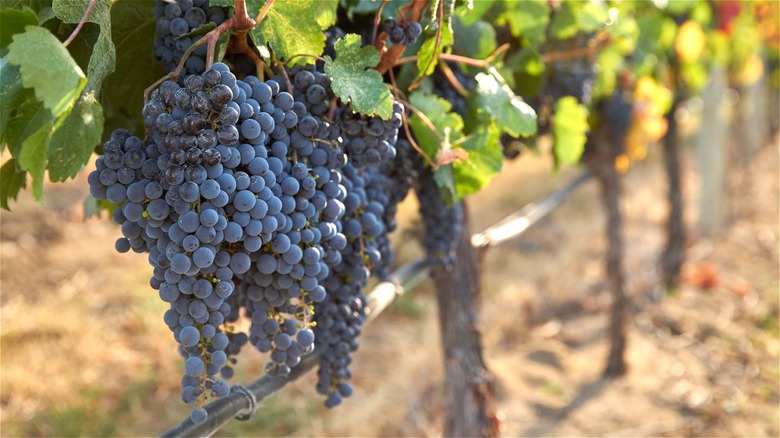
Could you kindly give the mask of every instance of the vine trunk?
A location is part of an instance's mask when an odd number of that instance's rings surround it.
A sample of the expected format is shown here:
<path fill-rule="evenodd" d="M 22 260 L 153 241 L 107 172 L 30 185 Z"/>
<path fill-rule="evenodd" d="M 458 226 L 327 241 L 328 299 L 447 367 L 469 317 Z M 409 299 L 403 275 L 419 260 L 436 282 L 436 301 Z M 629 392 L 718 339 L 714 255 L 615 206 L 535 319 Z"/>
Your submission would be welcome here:
<path fill-rule="evenodd" d="M 471 244 L 471 234 L 466 211 L 457 247 L 455 261 L 451 270 L 437 269 L 434 274 L 444 357 L 445 373 L 444 391 L 445 413 L 444 436 L 461 437 L 498 437 L 498 422 L 496 412 L 493 379 L 483 360 L 481 334 L 478 327 L 481 298 L 479 267 L 476 251 Z"/>

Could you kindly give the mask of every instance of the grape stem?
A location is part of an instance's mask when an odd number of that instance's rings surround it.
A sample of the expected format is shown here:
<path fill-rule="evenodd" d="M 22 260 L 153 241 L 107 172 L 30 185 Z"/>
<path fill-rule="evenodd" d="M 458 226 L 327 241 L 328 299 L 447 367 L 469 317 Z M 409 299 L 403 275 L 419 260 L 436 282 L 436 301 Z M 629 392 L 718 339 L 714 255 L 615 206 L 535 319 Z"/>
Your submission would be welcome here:
<path fill-rule="evenodd" d="M 266 64 L 258 54 L 248 42 L 247 31 L 240 31 L 228 42 L 228 53 L 240 53 L 246 55 L 255 65 L 257 72 L 259 72 L 263 70 Z"/>
<path fill-rule="evenodd" d="M 440 142 L 444 140 L 443 139 L 432 122 L 428 119 L 426 115 L 409 103 L 409 102 L 396 97 L 396 100 L 403 104 L 408 109 L 420 117 L 423 122 L 434 134 Z M 403 120 L 403 124 L 405 132 L 410 143 L 417 152 L 424 157 L 427 162 L 433 169 L 437 169 L 439 167 L 421 148 L 414 139 L 408 125 L 407 117 L 404 115 Z"/>
<path fill-rule="evenodd" d="M 468 97 L 468 90 L 466 90 L 454 74 L 448 64 L 446 62 L 439 65 L 442 72 L 448 81 L 459 95 L 463 97 Z"/>
<path fill-rule="evenodd" d="M 290 64 L 290 62 L 294 59 L 298 57 L 307 57 L 315 59 L 318 61 L 323 61 L 324 63 L 324 58 L 320 56 L 316 55 L 309 54 L 305 54 L 301 53 L 303 54 L 297 54 L 290 57 L 284 62 L 285 65 Z"/>
<path fill-rule="evenodd" d="M 383 0 L 378 9 L 375 16 L 372 36 L 371 43 L 373 46 L 377 46 L 377 37 L 379 25 L 381 21 L 382 12 L 384 8 L 388 1 L 389 0 Z"/>
<path fill-rule="evenodd" d="M 258 24 L 262 22 L 266 16 L 270 8 L 276 0 L 268 0 L 266 4 L 264 4 L 264 5 L 259 12 L 254 21 Z M 237 4 L 239 2 L 244 3 L 244 0 L 236 0 Z M 245 6 L 243 10 L 246 10 Z"/>
<path fill-rule="evenodd" d="M 419 77 L 412 82 L 408 88 L 411 91 L 417 88 L 425 76 L 427 76 L 427 72 L 431 65 L 439 59 L 441 55 L 441 42 L 444 23 L 444 10 L 443 1 L 438 2 L 438 25 L 436 30 L 435 43 L 433 54 L 426 65 L 419 72 Z"/>
<path fill-rule="evenodd" d="M 95 4 L 96 4 L 96 0 L 91 0 L 85 11 L 84 15 L 76 27 L 68 38 L 63 42 L 63 46 L 66 47 L 73 41 L 87 21 Z"/>
<path fill-rule="evenodd" d="M 442 60 L 452 62 L 457 62 L 476 67 L 485 68 L 489 65 L 499 56 L 505 52 L 510 48 L 510 44 L 504 44 L 496 49 L 494 52 L 484 59 L 479 59 L 471 58 L 460 55 L 445 53 L 439 54 L 439 59 Z M 396 66 L 417 61 L 419 57 L 416 55 L 398 59 L 395 63 Z"/>
<path fill-rule="evenodd" d="M 424 157 L 427 162 L 434 169 L 436 165 L 421 148 L 417 143 L 409 129 L 406 111 L 402 112 L 402 124 L 408 140 L 413 148 L 422 156 Z M 399 102 L 404 102 L 399 96 L 400 92 L 396 82 L 393 70 L 391 68 L 388 72 L 392 87 L 394 99 Z"/>

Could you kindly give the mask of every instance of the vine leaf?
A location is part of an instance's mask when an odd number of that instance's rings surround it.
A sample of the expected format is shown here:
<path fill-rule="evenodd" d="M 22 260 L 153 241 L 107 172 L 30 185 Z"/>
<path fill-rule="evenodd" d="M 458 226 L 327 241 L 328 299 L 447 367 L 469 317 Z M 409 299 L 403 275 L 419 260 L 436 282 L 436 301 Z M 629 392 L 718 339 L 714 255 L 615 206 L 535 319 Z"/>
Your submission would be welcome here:
<path fill-rule="evenodd" d="M 96 42 L 92 48 L 92 52 L 87 69 L 87 75 L 88 81 L 86 87 L 86 92 L 95 92 L 96 96 L 99 96 L 103 81 L 107 76 L 114 71 L 116 62 L 116 50 L 111 38 L 112 34 L 111 25 L 111 0 L 97 0 L 87 20 L 98 25 L 100 29 Z M 54 0 L 52 5 L 55 15 L 65 23 L 78 23 L 82 18 L 91 0 Z"/>
<path fill-rule="evenodd" d="M 474 132 L 464 139 L 462 146 L 468 153 L 468 160 L 456 161 L 453 166 L 457 199 L 463 199 L 468 195 L 479 192 L 483 188 L 487 186 L 492 177 L 501 170 L 503 163 L 503 152 L 500 142 L 501 131 L 495 123 L 486 122 L 480 124 Z"/>
<path fill-rule="evenodd" d="M 421 149 L 433 162 L 437 162 L 440 152 L 449 148 L 462 148 L 459 144 L 463 136 L 464 123 L 460 115 L 450 112 L 451 104 L 446 100 L 424 91 L 419 90 L 412 93 L 409 97 L 410 104 L 417 109 L 409 120 L 409 124 Z M 453 172 L 453 164 L 447 164 L 438 167 L 434 173 L 434 179 L 444 195 L 443 199 L 451 206 L 458 200 L 455 176 Z M 425 116 L 432 126 L 427 123 L 421 114 Z M 435 127 L 435 132 L 430 129 Z"/>
<path fill-rule="evenodd" d="M 43 202 L 43 186 L 44 176 L 47 164 L 47 151 L 52 132 L 53 124 L 50 120 L 40 129 L 25 139 L 19 154 L 19 164 L 22 169 L 28 171 L 32 178 L 33 197 L 39 202 Z"/>
<path fill-rule="evenodd" d="M 537 125 L 537 119 L 534 110 L 518 96 L 507 86 L 499 82 L 495 76 L 482 73 L 478 73 L 475 78 L 477 82 L 477 106 L 491 115 L 499 129 L 515 137 L 532 135 L 536 133 Z"/>
<path fill-rule="evenodd" d="M 608 18 L 607 8 L 603 5 L 596 4 L 596 2 L 563 2 L 550 25 L 550 33 L 552 37 L 559 39 L 565 39 L 573 37 L 579 32 L 593 32 L 604 26 Z"/>
<path fill-rule="evenodd" d="M 11 63 L 19 66 L 23 83 L 25 87 L 34 89 L 35 94 L 52 113 L 56 117 L 63 113 L 79 96 L 87 81 L 84 74 L 59 40 L 47 30 L 41 27 L 27 26 L 25 32 L 14 35 L 12 43 L 8 46 L 9 50 L 8 59 Z"/>
<path fill-rule="evenodd" d="M 450 112 L 451 104 L 446 100 L 434 95 L 423 91 L 414 91 L 409 98 L 409 103 L 417 109 L 409 119 L 409 124 L 421 149 L 433 162 L 437 162 L 438 154 L 443 148 L 443 140 L 447 137 L 450 144 L 456 143 L 463 135 L 464 123 L 460 115 Z M 425 121 L 420 113 L 426 117 L 432 126 Z M 431 131 L 433 126 L 436 131 Z M 446 136 L 444 131 L 448 132 Z"/>
<path fill-rule="evenodd" d="M 19 158 L 25 140 L 30 136 L 42 128 L 46 123 L 50 123 L 53 119 L 51 112 L 44 108 L 42 103 L 38 100 L 34 98 L 32 91 L 26 89 L 21 95 L 29 98 L 16 108 L 13 117 L 9 118 L 3 132 L 3 141 L 8 147 L 13 157 Z"/>
<path fill-rule="evenodd" d="M 507 10 L 502 14 L 501 19 L 508 22 L 512 35 L 518 38 L 525 38 L 530 42 L 535 44 L 544 41 L 546 37 L 546 30 L 549 22 L 550 10 L 550 5 L 547 0 L 527 0 L 520 2 L 505 2 Z"/>
<path fill-rule="evenodd" d="M 21 76 L 17 66 L 8 63 L 7 56 L 0 59 L 0 70 L 2 73 L 0 76 L 0 151 L 4 149 L 6 145 L 6 127 L 11 119 L 19 116 L 18 110 L 22 104 L 30 100 L 35 101 L 34 94 L 31 90 L 24 88 L 21 80 Z"/>
<path fill-rule="evenodd" d="M 434 172 L 434 180 L 437 185 L 439 194 L 444 202 L 449 206 L 452 206 L 457 203 L 457 194 L 456 187 L 454 183 L 455 180 L 453 168 L 453 164 L 448 164 L 438 167 Z"/>
<path fill-rule="evenodd" d="M 16 200 L 19 191 L 26 186 L 26 172 L 18 172 L 16 159 L 12 158 L 5 163 L 0 169 L 0 207 L 10 211 L 9 202 L 8 204 L 9 199 Z"/>
<path fill-rule="evenodd" d="M 320 15 L 319 2 L 307 1 L 282 1 L 272 4 L 264 20 L 252 30 L 257 45 L 269 45 L 279 60 L 286 60 L 298 54 L 320 55 L 323 51 L 325 44 L 325 37 L 317 20 Z M 259 11 L 265 1 L 251 0 L 247 4 L 248 11 Z M 292 60 L 291 64 L 301 63 L 302 64 L 313 63 L 316 59 L 306 56 L 301 56 Z"/>
<path fill-rule="evenodd" d="M 389 120 L 393 113 L 393 98 L 385 84 L 380 73 L 370 68 L 376 66 L 380 58 L 375 48 L 371 46 L 361 47 L 362 41 L 359 35 L 349 34 L 335 43 L 336 60 L 325 55 L 324 73 L 332 80 L 332 88 L 335 94 L 345 102 L 349 102 L 354 111 L 367 115 L 377 115 L 385 120 Z"/>
<path fill-rule="evenodd" d="M 156 59 L 152 50 L 155 33 L 155 19 L 152 13 L 154 6 L 154 0 L 118 0 L 112 7 L 113 22 L 112 29 L 117 50 L 116 71 L 106 78 L 102 99 L 106 121 L 104 132 L 110 132 L 121 127 L 135 133 L 143 133 L 143 122 L 139 116 L 143 107 L 143 92 L 146 87 L 165 75 L 165 71 Z"/>
<path fill-rule="evenodd" d="M 321 29 L 326 29 L 336 24 L 338 18 L 337 14 L 339 2 L 335 1 L 319 1 L 317 4 L 317 17 L 316 19 Z"/>
<path fill-rule="evenodd" d="M 582 154 L 587 138 L 586 134 L 589 130 L 588 119 L 587 121 L 588 113 L 586 107 L 578 102 L 575 97 L 567 96 L 558 100 L 555 105 L 553 124 L 553 137 L 554 141 L 553 150 L 556 162 L 561 162 L 569 164 L 574 164 L 578 162 Z"/>
<path fill-rule="evenodd" d="M 435 36 L 426 39 L 420 48 L 418 54 L 417 65 L 419 73 L 418 78 L 431 75 L 434 71 L 438 63 L 439 57 L 446 47 L 452 45 L 454 41 L 452 29 L 447 22 L 441 29 L 441 39 L 438 45 Z"/>
<path fill-rule="evenodd" d="M 88 94 L 76 104 L 52 135 L 48 150 L 48 161 L 49 179 L 54 182 L 63 181 L 69 178 L 75 177 L 89 159 L 96 145 L 100 143 L 103 127 L 103 116 L 102 109 L 92 94 Z"/>
<path fill-rule="evenodd" d="M 468 57 L 479 59 L 485 59 L 496 50 L 496 34 L 495 30 L 491 25 L 484 21 L 478 21 L 466 27 L 456 15 L 453 20 L 453 28 L 454 36 L 453 51 Z"/>
<path fill-rule="evenodd" d="M 456 9 L 461 22 L 465 26 L 469 26 L 474 24 L 480 20 L 491 8 L 494 4 L 494 0 L 468 0 Z"/>
<path fill-rule="evenodd" d="M 0 49 L 7 47 L 12 42 L 12 36 L 18 33 L 24 32 L 24 27 L 30 24 L 34 26 L 38 24 L 38 18 L 33 10 L 25 7 L 24 9 L 4 8 L 0 10 Z"/>

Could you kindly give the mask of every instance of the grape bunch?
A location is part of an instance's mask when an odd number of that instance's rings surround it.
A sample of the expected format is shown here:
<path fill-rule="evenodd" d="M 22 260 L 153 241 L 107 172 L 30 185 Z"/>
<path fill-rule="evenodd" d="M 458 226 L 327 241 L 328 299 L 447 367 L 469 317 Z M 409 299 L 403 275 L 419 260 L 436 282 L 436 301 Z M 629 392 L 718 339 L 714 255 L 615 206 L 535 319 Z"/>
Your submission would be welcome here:
<path fill-rule="evenodd" d="M 459 238 L 464 217 L 463 203 L 457 203 L 449 207 L 444 201 L 434 180 L 434 174 L 430 167 L 421 166 L 415 190 L 419 201 L 419 209 L 423 227 L 423 233 L 422 243 L 426 253 L 427 261 L 445 269 L 450 269 L 455 261 L 455 250 Z"/>
<path fill-rule="evenodd" d="M 550 66 L 546 84 L 541 94 L 550 98 L 555 101 L 565 96 L 574 96 L 580 104 L 589 104 L 592 96 L 592 89 L 597 69 L 593 58 L 586 56 L 572 58 L 553 61 Z M 587 46 L 588 42 L 592 35 L 588 34 L 579 34 L 574 37 L 565 41 L 551 40 L 548 45 L 550 51 L 561 51 L 579 47 Z"/>
<path fill-rule="evenodd" d="M 217 26 L 226 20 L 227 9 L 219 7 L 209 7 L 209 0 L 178 0 L 172 1 L 156 0 L 154 11 L 156 22 L 156 33 L 154 43 L 155 56 L 161 63 L 167 72 L 175 71 L 184 54 L 200 36 L 185 36 L 205 24 L 212 23 Z M 185 61 L 185 73 L 190 74 L 200 74 L 206 70 L 206 44 L 194 48 L 193 54 Z"/>
<path fill-rule="evenodd" d="M 149 283 L 170 306 L 163 319 L 172 332 L 185 359 L 182 381 L 182 400 L 195 406 L 191 417 L 194 422 L 206 421 L 205 400 L 230 393 L 226 380 L 233 376 L 233 357 L 247 344 L 268 355 L 267 374 L 284 377 L 308 354 L 320 349 L 320 381 L 317 389 L 326 396 L 326 406 L 334 406 L 351 394 L 349 365 L 365 315 L 364 289 L 373 267 L 381 263 L 386 231 L 385 191 L 389 188 L 384 172 L 396 158 L 396 141 L 403 106 L 395 104 L 395 116 L 388 121 L 356 115 L 346 108 L 337 108 L 338 121 L 328 121 L 330 103 L 334 98 L 329 78 L 314 66 L 289 68 L 284 74 L 265 81 L 251 75 L 238 80 L 226 64 L 217 63 L 204 72 L 162 82 L 152 93 L 142 112 L 146 135 L 145 141 L 121 129 L 113 132 L 88 179 L 92 196 L 118 205 L 112 215 L 124 234 L 115 244 L 118 251 L 146 252 L 154 273 Z M 250 321 L 248 333 L 235 330 L 241 316 Z M 354 143 L 361 141 L 368 146 L 358 151 Z M 368 159 L 370 151 L 376 151 L 378 159 Z"/>
<path fill-rule="evenodd" d="M 369 199 L 375 201 L 385 208 L 381 220 L 384 225 L 384 230 L 376 239 L 376 244 L 381 256 L 380 260 L 372 266 L 372 275 L 382 280 L 387 279 L 394 262 L 394 252 L 390 240 L 390 233 L 397 229 L 397 205 L 406 198 L 417 177 L 417 163 L 421 159 L 406 138 L 398 138 L 396 145 L 396 155 L 394 159 L 375 169 L 370 169 L 365 173 L 369 181 L 367 188 L 367 195 Z"/>
<path fill-rule="evenodd" d="M 408 46 L 410 46 L 414 44 L 422 33 L 423 29 L 420 23 L 415 21 L 406 21 L 400 22 L 394 18 L 387 18 L 382 24 L 382 29 L 388 36 L 391 43 L 396 44 L 402 44 Z"/>
<path fill-rule="evenodd" d="M 340 108 L 336 117 L 344 137 L 345 151 L 348 155 L 350 164 L 360 170 L 370 167 L 377 167 L 392 160 L 396 154 L 395 144 L 398 137 L 398 131 L 402 123 L 403 106 L 396 101 L 393 105 L 393 115 L 387 122 L 376 116 L 367 116 L 355 113 L 348 107 Z"/>

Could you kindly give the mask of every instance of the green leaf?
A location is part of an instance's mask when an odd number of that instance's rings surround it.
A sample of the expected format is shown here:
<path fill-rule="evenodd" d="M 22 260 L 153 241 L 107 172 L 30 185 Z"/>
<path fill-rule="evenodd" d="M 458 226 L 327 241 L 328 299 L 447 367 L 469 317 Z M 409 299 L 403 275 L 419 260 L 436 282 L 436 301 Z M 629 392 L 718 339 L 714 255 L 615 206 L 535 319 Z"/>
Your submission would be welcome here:
<path fill-rule="evenodd" d="M 500 142 L 500 136 L 501 132 L 495 124 L 487 122 L 482 124 L 462 143 L 462 147 L 468 152 L 468 159 L 453 163 L 454 177 L 457 198 L 461 200 L 471 194 L 476 193 L 488 185 L 493 176 L 501 170 L 503 162 L 503 151 Z"/>
<path fill-rule="evenodd" d="M 494 0 L 467 0 L 460 6 L 456 10 L 462 24 L 466 26 L 472 25 L 479 21 L 489 10 L 493 6 Z"/>
<path fill-rule="evenodd" d="M 258 45 L 269 44 L 278 59 L 283 60 L 290 59 L 293 55 L 305 54 L 318 56 L 322 54 L 325 44 L 325 37 L 317 20 L 320 15 L 318 2 L 306 0 L 292 0 L 288 1 L 277 1 L 270 7 L 264 20 L 252 32 Z M 315 62 L 314 58 L 307 56 L 301 56 L 292 60 L 292 64 L 310 64 Z M 262 6 L 265 2 L 254 1 L 249 4 Z M 256 9 L 252 7 L 250 11 Z"/>
<path fill-rule="evenodd" d="M 0 49 L 7 47 L 12 42 L 12 36 L 18 33 L 24 32 L 24 27 L 30 24 L 34 26 L 38 24 L 38 18 L 34 11 L 28 8 L 21 9 L 5 8 L 0 10 Z"/>
<path fill-rule="evenodd" d="M 524 47 L 510 55 L 505 62 L 505 66 L 509 68 L 513 71 L 526 73 L 532 76 L 540 76 L 545 70 L 545 65 L 543 61 L 541 61 L 540 55 L 537 49 L 532 47 Z"/>
<path fill-rule="evenodd" d="M 152 50 L 155 32 L 155 19 L 152 13 L 155 4 L 154 0 L 119 0 L 112 6 L 112 32 L 117 52 L 116 71 L 106 78 L 102 98 L 104 115 L 106 122 L 103 132 L 109 133 L 118 128 L 124 128 L 134 133 L 143 133 L 143 124 L 140 116 L 143 106 L 143 90 L 165 74 L 164 69 L 156 59 Z"/>
<path fill-rule="evenodd" d="M 458 199 L 457 194 L 453 169 L 453 164 L 449 164 L 438 167 L 434 172 L 434 180 L 439 190 L 439 194 L 444 202 L 450 207 L 457 203 Z"/>
<path fill-rule="evenodd" d="M 558 100 L 555 105 L 553 124 L 553 138 L 554 140 L 553 151 L 557 161 L 570 164 L 574 164 L 578 162 L 582 154 L 587 138 L 586 134 L 589 130 L 588 119 L 588 112 L 585 106 L 577 102 L 576 98 L 569 95 Z"/>
<path fill-rule="evenodd" d="M 26 172 L 17 170 L 17 161 L 12 158 L 5 163 L 0 169 L 0 207 L 10 211 L 9 202 L 8 204 L 9 199 L 16 200 L 19 191 L 26 186 Z"/>
<path fill-rule="evenodd" d="M 554 16 L 550 28 L 550 33 L 554 38 L 563 40 L 574 36 L 578 30 L 578 26 L 577 19 L 572 2 L 563 2 L 560 8 Z"/>
<path fill-rule="evenodd" d="M 26 89 L 21 95 L 26 95 L 30 98 L 22 103 L 8 120 L 3 135 L 3 140 L 14 157 L 19 158 L 25 140 L 39 130 L 48 123 L 53 123 L 54 119 L 50 111 L 47 110 L 39 100 L 35 99 L 31 90 Z"/>
<path fill-rule="evenodd" d="M 103 125 L 103 117 L 102 108 L 92 95 L 87 95 L 75 105 L 73 109 L 58 127 L 52 136 L 48 151 L 48 161 L 49 179 L 54 182 L 63 181 L 69 178 L 75 177 L 88 161 L 96 145 L 100 143 Z"/>
<path fill-rule="evenodd" d="M 547 0 L 525 0 L 523 1 L 511 1 L 505 3 L 506 11 L 502 14 L 501 19 L 509 23 L 511 34 L 518 38 L 525 38 L 534 45 L 545 40 L 547 26 L 549 22 L 550 10 L 550 6 Z"/>
<path fill-rule="evenodd" d="M 494 28 L 486 22 L 480 21 L 468 26 L 462 24 L 457 17 L 453 21 L 454 42 L 453 49 L 456 53 L 469 57 L 477 59 L 483 59 L 489 56 L 496 48 L 496 34 Z"/>
<path fill-rule="evenodd" d="M 579 30 L 583 32 L 594 32 L 605 27 L 609 19 L 608 10 L 605 3 L 601 2 L 576 2 L 576 14 Z"/>
<path fill-rule="evenodd" d="M 19 66 L 22 76 L 22 80 L 25 87 L 34 89 L 36 96 L 43 101 L 44 106 L 50 110 L 55 117 L 63 113 L 78 97 L 86 84 L 86 80 L 82 71 L 58 39 L 47 30 L 41 27 L 27 26 L 25 32 L 13 35 L 13 41 L 9 46 L 8 61 Z"/>
<path fill-rule="evenodd" d="M 116 60 L 116 50 L 111 38 L 111 0 L 97 0 L 87 20 L 100 26 L 100 32 L 94 45 L 87 70 L 87 79 L 86 92 L 94 92 L 98 98 L 104 80 L 107 75 L 114 71 Z M 90 3 L 90 0 L 54 0 L 52 5 L 55 15 L 65 23 L 79 23 L 83 17 Z"/>
<path fill-rule="evenodd" d="M 448 136 L 451 145 L 463 136 L 464 123 L 460 115 L 450 112 L 451 104 L 446 100 L 432 94 L 421 91 L 415 91 L 409 97 L 409 102 L 417 111 L 409 119 L 409 125 L 413 131 L 418 144 L 423 151 L 432 161 L 436 162 L 439 151 L 442 150 L 442 140 Z M 419 113 L 423 114 L 432 126 L 428 125 Z M 435 127 L 435 132 L 430 129 Z"/>
<path fill-rule="evenodd" d="M 18 67 L 8 63 L 7 56 L 0 58 L 0 88 L 0 143 L 4 148 L 5 142 L 6 127 L 10 118 L 15 117 L 19 106 L 30 99 L 35 99 L 32 91 L 24 89 Z"/>
<path fill-rule="evenodd" d="M 22 169 L 28 171 L 32 178 L 33 197 L 39 202 L 43 202 L 43 188 L 44 176 L 47 165 L 47 151 L 53 128 L 52 122 L 48 122 L 39 130 L 31 135 L 23 142 L 19 157 L 19 164 Z"/>
<path fill-rule="evenodd" d="M 321 29 L 326 29 L 336 24 L 337 20 L 337 14 L 339 3 L 338 1 L 326 0 L 319 0 L 317 5 L 318 7 L 316 20 Z"/>
<path fill-rule="evenodd" d="M 479 73 L 475 78 L 477 82 L 477 93 L 478 105 L 494 119 L 499 129 L 515 137 L 532 135 L 536 133 L 537 125 L 536 115 L 533 109 L 511 90 L 508 86 L 500 83 L 494 75 Z"/>
<path fill-rule="evenodd" d="M 105 200 L 98 200 L 89 194 L 84 201 L 83 208 L 84 206 L 84 217 L 87 219 L 93 216 L 100 216 L 105 211 L 109 217 L 111 216 L 116 209 L 120 207 L 120 204 L 116 204 L 104 199 Z"/>
<path fill-rule="evenodd" d="M 380 73 L 370 68 L 376 65 L 379 61 L 379 54 L 373 46 L 361 47 L 361 36 L 353 34 L 349 34 L 335 43 L 336 60 L 325 55 L 324 73 L 332 80 L 332 88 L 335 94 L 345 102 L 349 102 L 354 111 L 367 115 L 377 115 L 388 121 L 393 115 L 393 99 L 389 90 L 385 85 Z"/>
<path fill-rule="evenodd" d="M 437 47 L 436 36 L 433 35 L 426 39 L 420 48 L 418 55 L 417 65 L 418 69 L 418 77 L 423 77 L 431 75 L 434 71 L 438 63 L 439 55 L 454 42 L 451 26 L 442 26 L 441 31 L 441 38 Z"/>

